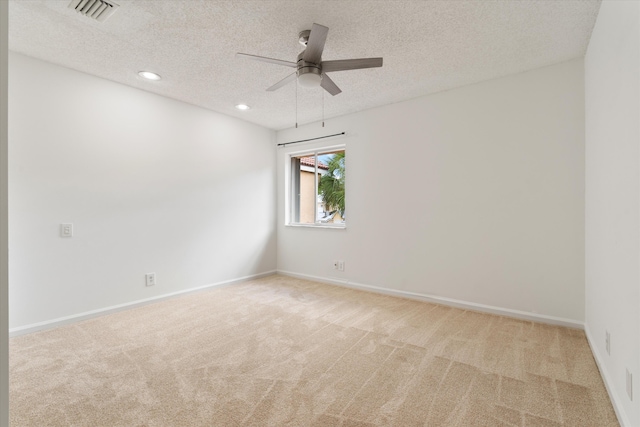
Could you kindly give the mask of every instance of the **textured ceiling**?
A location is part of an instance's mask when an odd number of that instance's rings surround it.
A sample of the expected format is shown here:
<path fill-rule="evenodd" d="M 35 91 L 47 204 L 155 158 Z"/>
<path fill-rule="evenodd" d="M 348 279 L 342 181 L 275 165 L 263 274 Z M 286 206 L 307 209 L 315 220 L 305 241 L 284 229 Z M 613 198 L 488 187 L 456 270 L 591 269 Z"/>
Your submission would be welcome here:
<path fill-rule="evenodd" d="M 344 92 L 336 96 L 324 95 L 324 115 L 329 118 L 564 61 L 584 55 L 600 4 L 599 0 L 573 0 L 384 1 L 352 0 L 330 1 L 284 0 L 239 1 L 115 0 L 120 6 L 113 16 L 102 24 L 68 9 L 69 0 L 10 0 L 10 50 L 233 116 L 273 129 L 289 128 L 296 123 L 296 85 L 290 84 L 275 92 L 264 90 L 289 74 L 290 68 L 234 57 L 239 52 L 293 61 L 301 49 L 296 36 L 315 22 L 330 28 L 322 60 L 384 56 L 383 68 L 335 72 L 330 75 Z M 298 87 L 297 117 L 300 124 L 322 119 L 323 90 Z M 151 70 L 163 76 L 161 82 L 148 82 L 137 76 L 138 70 Z M 237 111 L 233 106 L 242 102 L 253 108 L 246 112 Z"/>

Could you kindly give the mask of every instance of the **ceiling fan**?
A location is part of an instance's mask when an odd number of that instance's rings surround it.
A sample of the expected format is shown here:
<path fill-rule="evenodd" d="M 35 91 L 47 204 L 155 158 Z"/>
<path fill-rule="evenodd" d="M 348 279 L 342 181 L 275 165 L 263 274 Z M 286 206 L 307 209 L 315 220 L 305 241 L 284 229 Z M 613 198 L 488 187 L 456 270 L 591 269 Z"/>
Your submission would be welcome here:
<path fill-rule="evenodd" d="M 242 53 L 237 53 L 237 56 L 294 68 L 296 71 L 267 89 L 267 91 L 274 91 L 295 80 L 302 86 L 309 87 L 315 87 L 320 86 L 334 96 L 342 92 L 340 88 L 332 81 L 326 73 L 331 72 L 358 69 L 381 67 L 383 63 L 383 58 L 368 58 L 326 61 L 322 61 L 322 55 L 329 28 L 315 23 L 311 29 L 300 32 L 298 41 L 307 48 L 298 55 L 297 62 L 293 62 Z"/>

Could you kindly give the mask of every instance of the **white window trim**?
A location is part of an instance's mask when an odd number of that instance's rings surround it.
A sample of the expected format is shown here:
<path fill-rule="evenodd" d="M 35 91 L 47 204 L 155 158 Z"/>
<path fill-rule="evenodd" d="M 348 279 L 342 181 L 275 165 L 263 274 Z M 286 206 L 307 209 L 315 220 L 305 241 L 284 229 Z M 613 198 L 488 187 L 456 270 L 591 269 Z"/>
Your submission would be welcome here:
<path fill-rule="evenodd" d="M 312 156 L 328 152 L 344 150 L 346 153 L 346 144 L 336 144 L 338 145 L 320 146 L 316 148 L 289 152 L 284 153 L 284 159 L 285 169 L 284 173 L 285 183 L 285 216 L 285 227 L 304 228 L 344 229 L 347 229 L 346 223 L 336 224 L 319 223 L 317 209 L 314 209 L 314 223 L 296 223 L 291 221 L 292 215 L 292 207 L 293 193 L 291 170 L 291 157 Z M 315 184 L 316 192 L 318 187 L 317 168 L 317 161 L 315 167 L 316 171 L 315 176 Z"/>

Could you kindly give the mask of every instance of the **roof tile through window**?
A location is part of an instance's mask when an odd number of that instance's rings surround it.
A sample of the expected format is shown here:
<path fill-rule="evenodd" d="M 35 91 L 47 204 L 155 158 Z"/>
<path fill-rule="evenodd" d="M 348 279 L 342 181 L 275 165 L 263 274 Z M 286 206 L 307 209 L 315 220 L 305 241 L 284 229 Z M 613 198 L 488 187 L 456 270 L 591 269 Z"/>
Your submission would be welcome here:
<path fill-rule="evenodd" d="M 301 165 L 309 166 L 311 167 L 315 167 L 314 157 L 301 157 L 300 160 Z M 318 168 L 321 169 L 328 170 L 328 166 L 322 162 L 320 160 L 318 163 Z"/>

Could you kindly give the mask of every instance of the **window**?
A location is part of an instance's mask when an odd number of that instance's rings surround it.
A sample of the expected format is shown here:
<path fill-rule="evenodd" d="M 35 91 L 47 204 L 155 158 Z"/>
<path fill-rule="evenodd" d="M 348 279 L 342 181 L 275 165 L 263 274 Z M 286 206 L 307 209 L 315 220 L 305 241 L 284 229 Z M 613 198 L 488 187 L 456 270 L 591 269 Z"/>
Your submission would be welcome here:
<path fill-rule="evenodd" d="M 346 219 L 345 204 L 345 166 L 346 152 L 344 147 L 333 148 L 298 154 L 290 155 L 291 179 L 290 186 L 291 190 L 289 224 L 298 225 L 320 225 L 344 227 Z"/>

